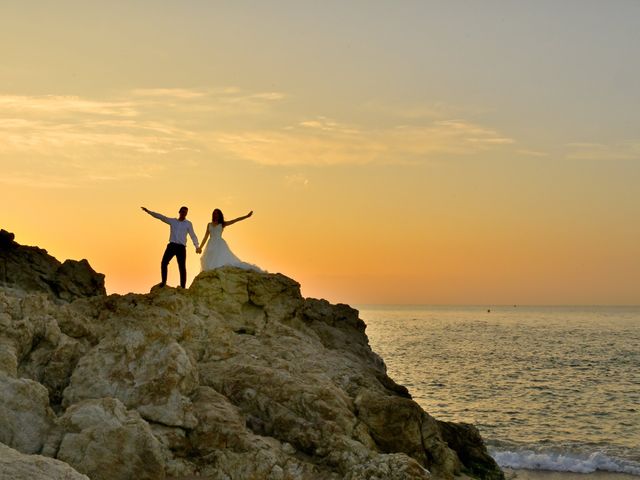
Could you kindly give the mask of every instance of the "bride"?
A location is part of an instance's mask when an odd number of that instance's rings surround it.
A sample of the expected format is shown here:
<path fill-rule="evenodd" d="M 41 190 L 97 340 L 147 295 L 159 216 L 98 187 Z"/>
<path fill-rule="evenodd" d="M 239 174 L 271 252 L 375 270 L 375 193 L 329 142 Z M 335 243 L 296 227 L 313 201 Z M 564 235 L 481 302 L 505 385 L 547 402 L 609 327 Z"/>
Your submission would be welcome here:
<path fill-rule="evenodd" d="M 225 222 L 224 216 L 221 210 L 216 208 L 212 213 L 212 221 L 207 225 L 207 229 L 198 253 L 202 253 L 204 247 L 204 252 L 201 258 L 201 271 L 212 270 L 224 266 L 232 266 L 250 270 L 263 271 L 255 265 L 241 261 L 230 249 L 227 243 L 222 237 L 222 233 L 223 229 L 239 221 L 244 220 L 252 216 L 253 210 L 246 215 Z M 209 236 L 211 237 L 208 243 Z"/>

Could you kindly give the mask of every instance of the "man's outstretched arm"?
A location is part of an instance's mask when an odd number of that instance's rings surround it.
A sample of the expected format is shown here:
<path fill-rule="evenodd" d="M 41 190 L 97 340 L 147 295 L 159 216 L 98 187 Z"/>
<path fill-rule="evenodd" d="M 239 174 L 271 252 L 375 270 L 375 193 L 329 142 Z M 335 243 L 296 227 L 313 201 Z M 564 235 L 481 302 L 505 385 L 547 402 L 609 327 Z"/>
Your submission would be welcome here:
<path fill-rule="evenodd" d="M 145 207 L 141 207 L 141 209 L 150 215 L 164 222 L 165 223 L 170 224 L 169 218 L 165 216 L 155 212 L 149 210 Z"/>

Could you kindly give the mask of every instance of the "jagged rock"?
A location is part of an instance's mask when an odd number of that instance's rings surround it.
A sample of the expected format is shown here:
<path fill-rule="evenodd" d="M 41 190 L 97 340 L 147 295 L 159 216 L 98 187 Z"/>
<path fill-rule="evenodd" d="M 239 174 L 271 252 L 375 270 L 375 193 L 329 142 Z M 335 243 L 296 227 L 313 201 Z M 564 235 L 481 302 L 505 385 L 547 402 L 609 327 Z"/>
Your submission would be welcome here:
<path fill-rule="evenodd" d="M 292 447 L 281 448 L 278 442 L 273 439 L 265 438 L 255 444 L 253 449 L 243 453 L 235 452 L 231 450 L 218 450 L 209 456 L 210 460 L 200 471 L 201 476 L 211 480 L 227 480 L 231 479 L 254 480 L 341 480 L 342 477 L 330 471 L 322 469 L 312 464 L 299 459 Z"/>
<path fill-rule="evenodd" d="M 46 438 L 54 423 L 55 416 L 49 405 L 49 400 L 46 388 L 33 380 L 12 378 L 0 373 L 0 442 L 27 454 L 40 453 Z"/>
<path fill-rule="evenodd" d="M 13 244 L 14 242 L 15 236 L 14 234 L 3 229 L 1 229 L 0 232 L 0 248 L 5 248 Z"/>
<path fill-rule="evenodd" d="M 188 396 L 198 385 L 197 372 L 188 355 L 180 344 L 168 337 L 153 338 L 142 329 L 135 328 L 121 331 L 104 339 L 80 360 L 71 378 L 69 387 L 65 390 L 63 405 L 68 406 L 85 399 L 108 397 L 118 398 L 129 408 L 134 408 L 146 419 L 166 425 L 193 428 L 196 424 L 191 402 Z"/>
<path fill-rule="evenodd" d="M 237 451 L 247 451 L 250 447 L 250 433 L 246 428 L 246 423 L 245 419 L 238 409 L 223 395 L 208 387 L 199 387 L 194 399 L 194 410 L 197 417 L 197 426 L 189 434 L 189 441 L 193 448 L 201 455 L 207 455 L 217 450 L 230 449 Z"/>
<path fill-rule="evenodd" d="M 204 468 L 210 478 L 227 478 L 219 472 L 234 472 L 231 478 L 254 479 L 286 479 L 313 480 L 325 478 L 330 479 L 339 478 L 329 471 L 323 471 L 313 464 L 296 457 L 296 450 L 290 443 L 282 443 L 274 438 L 255 434 L 247 425 L 248 419 L 223 395 L 208 387 L 200 387 L 194 399 L 195 412 L 198 418 L 198 426 L 189 435 L 189 441 L 199 456 L 210 456 L 216 459 L 214 469 Z"/>
<path fill-rule="evenodd" d="M 177 477 L 183 478 L 187 476 L 191 477 L 198 469 L 197 465 L 191 461 L 192 456 L 191 451 L 192 447 L 187 436 L 187 430 L 177 427 L 170 427 L 152 422 L 150 426 L 154 437 L 158 440 L 163 463 L 165 467 L 165 472 L 168 478 Z"/>
<path fill-rule="evenodd" d="M 402 454 L 389 454 L 385 455 L 378 455 L 371 461 L 365 464 L 355 466 L 347 475 L 343 480 L 403 480 L 407 479 L 422 480 L 426 480 L 431 478 L 430 472 L 421 466 L 417 461 Z"/>
<path fill-rule="evenodd" d="M 5 295 L 5 291 L 0 290 L 0 333 L 0 371 L 12 377 L 18 376 L 32 379 L 44 385 L 49 393 L 49 400 L 54 406 L 60 403 L 63 389 L 67 386 L 71 374 L 78 360 L 87 351 L 86 343 L 74 339 L 61 332 L 58 321 L 49 312 L 59 315 L 61 309 L 44 294 L 26 295 L 22 292 L 11 290 L 16 296 Z"/>
<path fill-rule="evenodd" d="M 44 250 L 37 247 L 23 246 L 14 241 L 15 235 L 4 230 L 0 230 L 0 285 L 10 286 L 29 291 L 45 292 L 55 298 L 67 301 L 72 301 L 79 298 L 106 294 L 104 283 L 104 275 L 94 271 L 86 260 L 77 261 L 67 260 L 62 264 Z"/>
<path fill-rule="evenodd" d="M 165 467 L 158 440 L 154 437 L 148 424 L 134 411 L 127 411 L 123 404 L 116 399 L 104 398 L 99 400 L 88 400 L 71 406 L 59 420 L 59 430 L 50 441 L 53 445 L 48 446 L 49 451 L 54 451 L 54 447 L 59 441 L 56 456 L 93 480 L 126 480 L 134 478 L 141 480 L 161 480 L 165 478 Z"/>
<path fill-rule="evenodd" d="M 11 237 L 0 235 L 2 258 L 26 268 L 18 282 L 0 287 L 0 385 L 4 388 L 0 406 L 0 439 L 26 452 L 38 452 L 61 459 L 93 478 L 157 478 L 201 475 L 215 480 L 336 480 L 452 478 L 461 472 L 492 480 L 502 480 L 502 473 L 488 454 L 475 428 L 436 421 L 411 400 L 408 390 L 388 377 L 383 360 L 371 350 L 359 312 L 347 306 L 301 297 L 299 284 L 283 275 L 224 268 L 199 274 L 189 289 L 155 288 L 148 294 L 94 295 L 93 278 L 81 263 L 53 267 L 44 250 L 17 246 Z M 30 432 L 18 432 L 24 421 L 32 427 Z M 21 420 L 26 411 L 36 419 Z"/>
<path fill-rule="evenodd" d="M 0 480 L 89 480 L 89 477 L 78 472 L 64 462 L 43 456 L 39 455 L 28 455 L 20 452 L 0 443 Z"/>
<path fill-rule="evenodd" d="M 495 461 L 488 454 L 483 441 L 477 428 L 471 424 L 447 422 L 436 421 L 442 436 L 450 447 L 456 451 L 461 461 L 466 467 L 468 473 L 479 478 L 491 480 L 501 480 L 504 478 L 501 471 L 496 471 L 495 466 Z"/>
<path fill-rule="evenodd" d="M 106 291 L 104 285 L 104 275 L 96 273 L 85 258 L 79 261 L 67 260 L 56 269 L 53 280 L 50 284 L 53 293 L 63 300 L 72 301 L 78 298 L 89 297 L 97 295 L 105 295 Z"/>
<path fill-rule="evenodd" d="M 434 420 L 423 411 L 418 404 L 409 399 L 363 390 L 355 402 L 358 409 L 358 416 L 367 426 L 377 446 L 384 452 L 403 452 L 415 459 L 430 470 L 444 477 L 459 474 L 462 466 L 455 452 L 451 450 L 441 437 Z M 429 444 L 429 448 L 424 447 Z"/>

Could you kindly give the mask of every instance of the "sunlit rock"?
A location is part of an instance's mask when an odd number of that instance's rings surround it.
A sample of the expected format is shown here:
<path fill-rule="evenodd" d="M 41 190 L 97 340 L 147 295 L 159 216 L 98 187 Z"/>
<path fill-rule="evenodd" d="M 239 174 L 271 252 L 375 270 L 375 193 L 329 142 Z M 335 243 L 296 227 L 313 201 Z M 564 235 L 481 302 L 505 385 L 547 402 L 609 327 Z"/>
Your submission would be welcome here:
<path fill-rule="evenodd" d="M 504 476 L 490 456 L 474 427 L 436 421 L 420 408 L 406 389 L 389 378 L 383 360 L 371 350 L 359 312 L 346 305 L 332 305 L 328 301 L 302 298 L 299 284 L 283 275 L 224 268 L 199 274 L 189 289 L 153 288 L 149 294 L 103 295 L 86 264 L 63 267 L 39 248 L 19 246 L 9 235 L 0 237 L 0 248 L 11 267 L 0 271 L 0 441 L 25 453 L 39 453 L 62 460 L 93 479 L 155 478 L 203 475 L 215 480 L 343 480 L 452 478 L 463 473 L 485 479 L 501 480 Z"/>

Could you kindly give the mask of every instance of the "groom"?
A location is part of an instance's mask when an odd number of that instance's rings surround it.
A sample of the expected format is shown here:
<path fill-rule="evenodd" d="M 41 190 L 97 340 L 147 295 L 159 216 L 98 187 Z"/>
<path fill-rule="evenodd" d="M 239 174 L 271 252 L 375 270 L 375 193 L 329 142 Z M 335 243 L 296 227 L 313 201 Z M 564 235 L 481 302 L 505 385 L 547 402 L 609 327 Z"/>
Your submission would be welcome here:
<path fill-rule="evenodd" d="M 170 236 L 169 241 L 161 261 L 161 281 L 160 286 L 165 287 L 167 279 L 167 268 L 171 259 L 176 255 L 180 274 L 180 286 L 185 289 L 186 281 L 186 254 L 187 234 L 189 234 L 198 253 L 200 249 L 198 240 L 193 229 L 192 223 L 186 219 L 188 208 L 183 205 L 179 211 L 179 218 L 170 218 L 155 212 L 153 212 L 144 207 L 141 207 L 143 211 L 156 218 L 170 225 Z"/>

